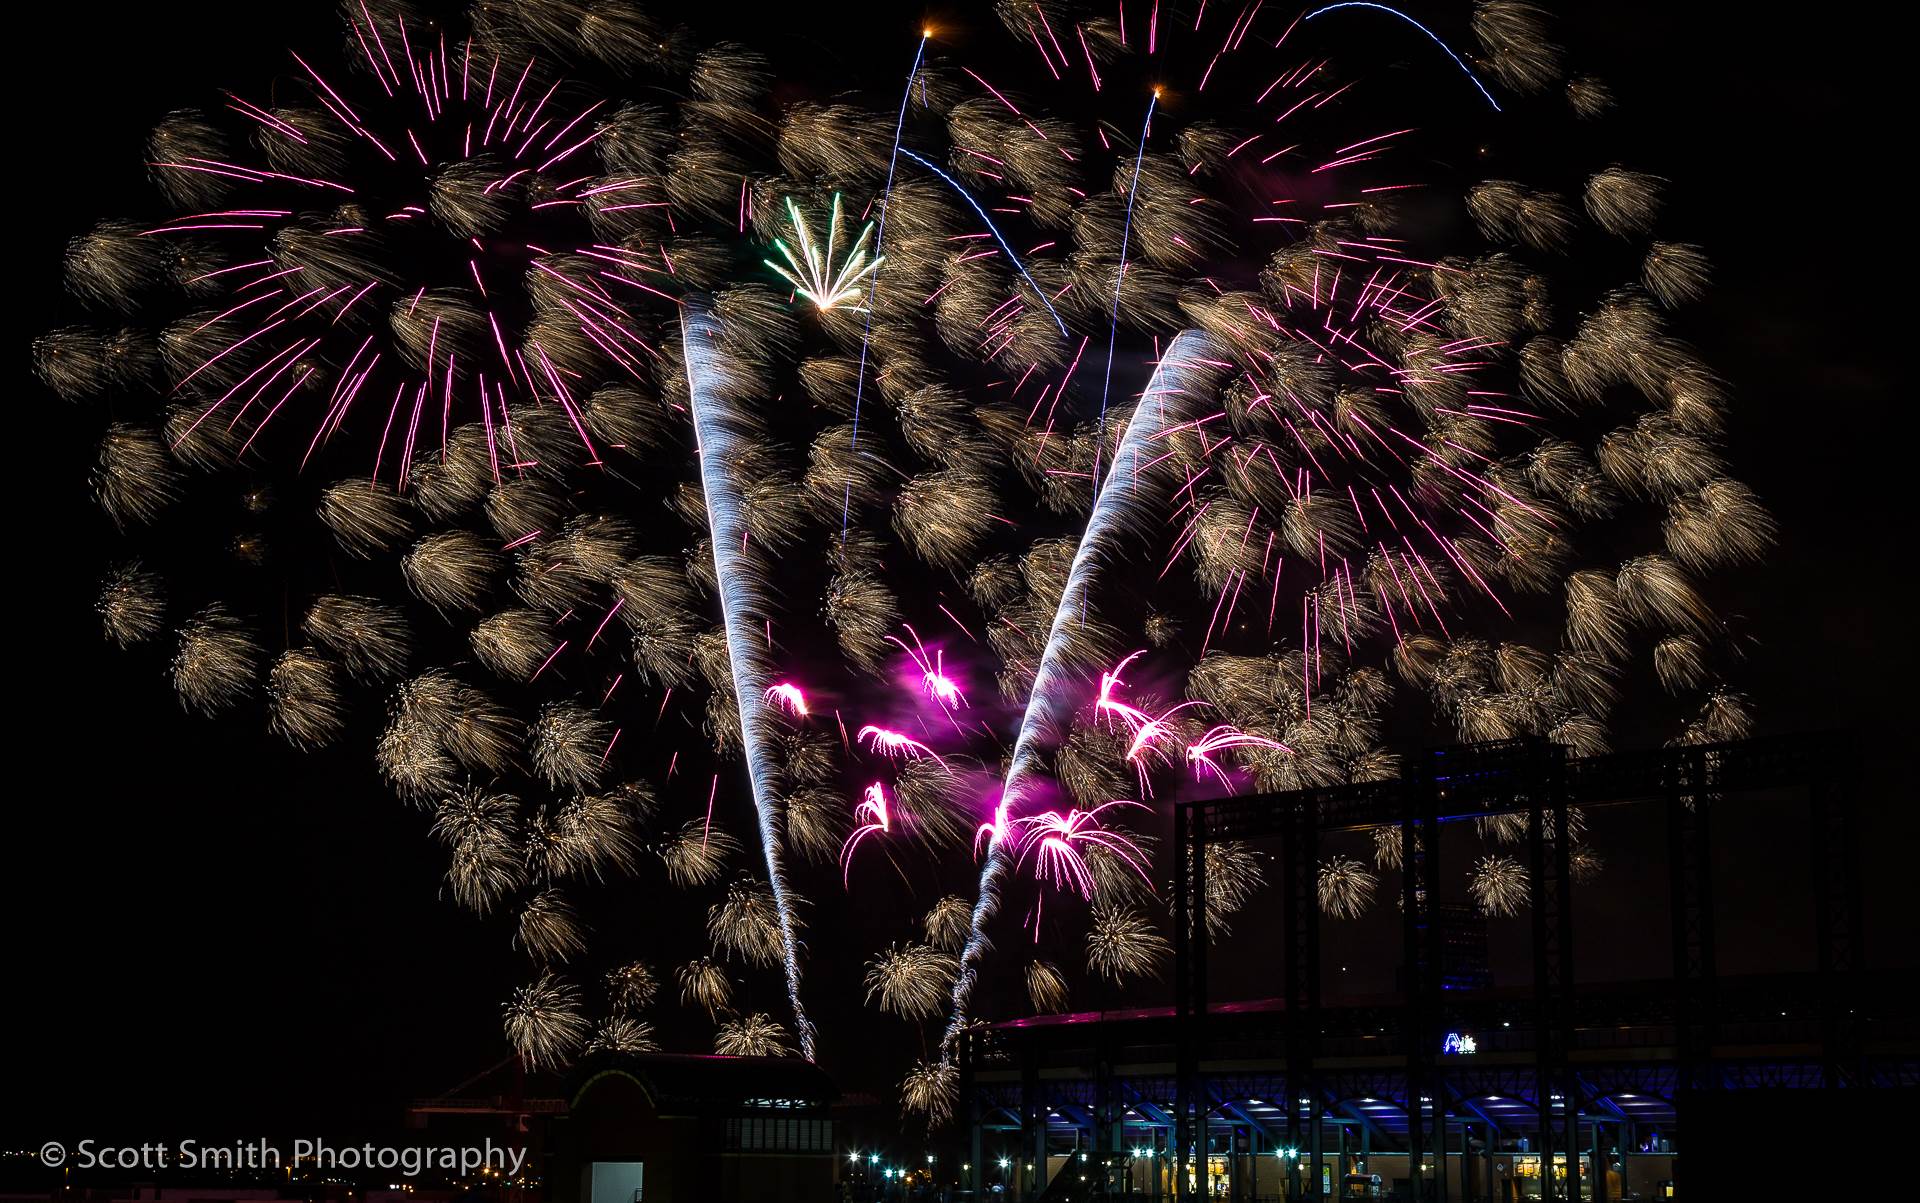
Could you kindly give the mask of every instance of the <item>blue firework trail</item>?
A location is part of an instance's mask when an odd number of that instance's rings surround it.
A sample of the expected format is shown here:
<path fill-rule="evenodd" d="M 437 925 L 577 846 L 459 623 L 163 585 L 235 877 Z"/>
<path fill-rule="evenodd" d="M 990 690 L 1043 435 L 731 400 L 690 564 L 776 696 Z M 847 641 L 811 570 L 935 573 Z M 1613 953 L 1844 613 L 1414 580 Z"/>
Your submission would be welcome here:
<path fill-rule="evenodd" d="M 1185 422 L 1193 399 L 1207 395 L 1204 386 L 1215 352 L 1211 340 L 1201 331 L 1189 330 L 1178 335 L 1166 349 L 1130 419 L 1115 454 L 1113 469 L 1099 488 L 1054 615 L 1010 761 L 972 915 L 971 928 L 953 990 L 953 1013 L 941 1046 L 945 1055 L 965 1024 L 979 963 L 987 951 L 985 927 L 998 910 L 1000 884 L 1013 860 L 1005 840 L 1008 825 L 1039 766 L 1041 748 L 1072 712 L 1077 671 L 1087 666 L 1071 663 L 1071 627 L 1081 622 L 1101 570 L 1114 560 L 1123 536 L 1153 520 L 1164 493 L 1160 474 L 1152 471 L 1163 435 Z"/>
<path fill-rule="evenodd" d="M 1503 111 L 1500 105 L 1483 83 L 1459 54 L 1432 30 L 1410 15 L 1398 9 L 1368 0 L 1344 0 L 1306 13 L 1302 19 L 1311 20 L 1335 11 L 1351 9 L 1368 9 L 1381 11 L 1395 17 L 1423 33 L 1449 56 L 1497 113 Z"/>
<path fill-rule="evenodd" d="M 690 411 L 694 426 L 723 623 L 752 796 L 771 891 L 778 916 L 787 989 L 803 1057 L 814 1060 L 814 1033 L 800 996 L 801 974 L 792 905 L 781 852 L 779 824 L 773 790 L 776 772 L 763 699 L 771 677 L 757 634 L 754 618 L 768 609 L 750 565 L 742 563 L 747 531 L 732 465 L 746 439 L 738 418 L 716 386 L 725 370 L 714 347 L 722 327 L 701 301 L 689 299 L 682 309 L 682 335 Z"/>
<path fill-rule="evenodd" d="M 1136 152 L 1136 158 L 1128 190 L 1110 318 L 1109 344 L 1103 378 L 1098 428 L 1099 436 L 1104 437 L 1106 412 L 1108 407 L 1112 371 L 1117 339 L 1118 321 L 1134 205 L 1146 144 L 1160 92 L 1156 88 L 1150 98 Z M 1100 476 L 1100 446 L 1096 444 L 1092 478 L 1097 494 Z"/>
<path fill-rule="evenodd" d="M 877 260 L 883 257 L 887 213 L 895 176 L 906 113 L 930 36 L 929 32 L 923 32 L 903 91 L 889 163 L 886 183 L 877 215 L 874 254 Z M 852 416 L 851 448 L 857 449 L 866 368 L 871 346 L 873 308 L 881 268 L 877 266 L 870 277 Z M 850 513 L 851 480 L 843 492 L 843 516 L 842 539 L 847 535 Z"/>
<path fill-rule="evenodd" d="M 945 182 L 961 196 L 986 225 L 1003 251 L 1053 317 L 1063 336 L 1068 336 L 1068 327 L 1043 290 L 1031 276 L 1009 243 L 983 207 L 964 186 L 931 161 L 909 149 L 902 147 L 898 151 L 925 167 Z"/>

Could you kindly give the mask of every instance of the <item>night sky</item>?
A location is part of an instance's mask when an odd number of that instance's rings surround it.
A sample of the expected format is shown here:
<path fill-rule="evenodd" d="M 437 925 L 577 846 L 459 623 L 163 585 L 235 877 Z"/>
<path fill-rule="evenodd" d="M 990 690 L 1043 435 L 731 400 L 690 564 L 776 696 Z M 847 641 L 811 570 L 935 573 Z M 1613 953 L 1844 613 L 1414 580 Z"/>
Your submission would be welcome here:
<path fill-rule="evenodd" d="M 153 655 L 125 656 L 102 641 L 91 605 L 110 530 L 86 490 L 87 427 L 32 379 L 27 362 L 66 239 L 101 217 L 148 209 L 139 147 L 156 118 L 252 81 L 290 45 L 331 45 L 329 5 L 210 2 L 181 7 L 42 5 L 39 33 L 15 45 L 14 147 L 15 360 L 22 438 L 14 443 L 14 783 L 4 879 L 12 936 L 0 999 L 7 1018 L 5 1147 L 67 1134 L 250 1136 L 261 1131 L 371 1132 L 391 1127 L 407 1098 L 436 1094 L 503 1057 L 498 1005 L 523 972 L 498 925 L 482 925 L 435 896 L 443 865 L 420 814 L 396 803 L 355 750 L 304 757 L 261 732 L 257 706 L 212 723 L 182 714 Z M 1701 5 L 1626 3 L 1571 15 L 1565 39 L 1620 95 L 1618 144 L 1636 149 L 1631 165 L 1672 179 L 1669 227 L 1707 246 L 1717 286 L 1678 323 L 1735 389 L 1729 458 L 1781 521 L 1780 543 L 1767 566 L 1739 575 L 1751 659 L 1736 676 L 1757 702 L 1763 734 L 1853 727 L 1888 749 L 1909 742 L 1912 666 L 1906 494 L 1911 465 L 1894 365 L 1912 343 L 1906 306 L 1891 296 L 1906 253 L 1897 169 L 1892 31 L 1866 32 L 1856 20 L 1709 20 Z M 1788 803 L 1725 824 L 1725 970 L 1810 964 L 1799 828 Z M 1656 820 L 1619 813 L 1595 819 L 1609 869 L 1580 910 L 1586 972 L 1615 978 L 1661 973 L 1666 946 L 1664 869 L 1633 851 L 1663 838 Z M 1912 843 L 1911 790 L 1880 756 L 1862 803 L 1875 824 L 1865 850 L 1875 959 L 1911 963 L 1912 906 L 1899 882 Z M 820 10 L 791 5 L 768 15 L 762 31 L 888 91 L 920 12 L 824 24 Z M 1525 919 L 1494 924 L 1495 972 L 1512 985 L 1525 981 Z M 1398 915 L 1378 907 L 1346 940 L 1392 948 Z M 815 967 L 809 992 L 853 996 L 858 965 Z M 835 1066 L 850 1088 L 878 1090 L 896 1069 L 850 1061 Z M 991 17 L 957 5 L 935 18 L 962 27 Z M 718 24 L 730 5 L 695 5 L 694 23 Z"/>

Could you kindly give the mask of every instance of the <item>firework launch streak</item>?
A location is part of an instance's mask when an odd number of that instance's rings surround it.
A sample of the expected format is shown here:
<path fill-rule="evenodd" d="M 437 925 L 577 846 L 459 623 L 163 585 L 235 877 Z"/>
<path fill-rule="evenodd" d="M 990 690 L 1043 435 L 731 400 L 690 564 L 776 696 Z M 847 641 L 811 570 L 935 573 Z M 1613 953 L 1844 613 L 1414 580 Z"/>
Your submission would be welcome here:
<path fill-rule="evenodd" d="M 1154 521 L 1165 490 L 1166 471 L 1156 471 L 1162 438 L 1192 421 L 1195 402 L 1211 394 L 1207 384 L 1218 354 L 1206 333 L 1188 329 L 1173 340 L 1156 367 L 1120 441 L 1075 552 L 1066 585 L 1055 611 L 996 811 L 986 829 L 986 853 L 968 939 L 953 990 L 953 1013 L 941 1047 L 944 1056 L 964 1027 L 980 961 L 988 948 L 984 928 L 998 910 L 1000 882 L 1018 855 L 1009 838 L 1029 779 L 1039 772 L 1042 746 L 1054 737 L 1078 701 L 1071 687 L 1091 666 L 1073 663 L 1071 627 L 1083 621 L 1097 573 L 1115 558 L 1122 539 Z"/>
<path fill-rule="evenodd" d="M 800 971 L 793 913 L 780 847 L 779 824 L 773 794 L 775 766 L 763 701 L 772 676 L 755 639 L 754 616 L 761 608 L 752 568 L 742 562 L 748 541 L 732 466 L 740 435 L 730 417 L 719 377 L 724 370 L 713 347 L 723 331 L 702 300 L 694 299 L 683 307 L 682 330 L 690 409 L 694 425 L 728 654 L 749 778 L 770 888 L 778 915 L 783 965 L 802 1055 L 814 1059 L 814 1035 L 800 996 Z"/>

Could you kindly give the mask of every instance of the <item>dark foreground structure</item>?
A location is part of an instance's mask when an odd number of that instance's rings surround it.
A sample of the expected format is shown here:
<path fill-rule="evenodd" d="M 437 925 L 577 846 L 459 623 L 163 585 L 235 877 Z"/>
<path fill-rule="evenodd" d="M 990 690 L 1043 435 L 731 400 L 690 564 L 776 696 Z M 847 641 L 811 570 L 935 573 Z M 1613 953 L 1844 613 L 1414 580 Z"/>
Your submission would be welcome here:
<path fill-rule="evenodd" d="M 1040 1018 L 1010 1022 L 974 1039 L 963 1055 L 961 1116 L 971 1120 L 968 1187 L 979 1197 L 1269 1200 L 1338 1197 L 1462 1200 L 1658 1198 L 1714 1198 L 1715 1178 L 1704 1153 L 1682 1174 L 1680 1148 L 1707 1149 L 1716 1114 L 1752 1091 L 1795 1091 L 1808 1100 L 1864 1099 L 1878 1088 L 1920 1086 L 1920 1051 L 1912 975 L 1869 975 L 1860 964 L 1861 913 L 1854 808 L 1858 763 L 1845 740 L 1806 738 L 1665 749 L 1569 761 L 1558 746 L 1531 739 L 1436 750 L 1400 780 L 1181 804 L 1176 812 L 1175 1007 Z M 1658 981 L 1575 986 L 1568 809 L 1629 805 L 1662 808 L 1668 839 L 1672 976 Z M 1817 970 L 1769 977 L 1722 977 L 1716 970 L 1711 842 L 1714 821 L 1754 796 L 1785 791 L 1804 798 L 1805 827 L 1779 833 L 1812 861 Z M 1323 998 L 1316 876 L 1322 834 L 1397 825 L 1403 862 L 1401 994 L 1390 998 Z M 1443 825 L 1496 815 L 1524 816 L 1530 893 L 1532 988 L 1494 989 L 1461 958 L 1448 910 L 1438 906 Z M 1211 1001 L 1206 938 L 1195 938 L 1210 841 L 1276 841 L 1285 911 L 1275 944 L 1285 995 L 1252 1003 Z"/>
<path fill-rule="evenodd" d="M 570 1078 L 566 1112 L 549 1127 L 549 1198 L 555 1203 L 664 1203 L 705 1200 L 813 1203 L 833 1196 L 834 1136 L 828 1109 L 838 1094 L 821 1069 L 797 1058 L 773 1058 L 609 1053 L 586 1058 Z"/>

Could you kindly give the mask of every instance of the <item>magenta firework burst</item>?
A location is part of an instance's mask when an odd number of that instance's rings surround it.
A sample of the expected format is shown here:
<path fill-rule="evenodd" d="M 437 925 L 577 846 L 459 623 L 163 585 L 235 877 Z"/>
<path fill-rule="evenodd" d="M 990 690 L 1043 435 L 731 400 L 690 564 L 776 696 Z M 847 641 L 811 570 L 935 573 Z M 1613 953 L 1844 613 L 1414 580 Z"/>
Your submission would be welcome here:
<path fill-rule="evenodd" d="M 196 407 L 171 442 L 177 450 L 211 424 L 247 451 L 277 423 L 297 426 L 304 459 L 347 426 L 374 432 L 368 479 L 405 491 L 417 450 L 432 448 L 443 461 L 456 428 L 479 422 L 491 479 L 524 460 L 511 417 L 515 404 L 530 397 L 556 405 L 588 459 L 597 455 L 570 381 L 584 342 L 616 357 L 655 353 L 629 327 L 613 288 L 654 290 L 647 278 L 671 273 L 604 239 L 647 200 L 644 183 L 605 181 L 584 152 L 613 127 L 592 121 L 606 99 L 581 100 L 569 81 L 533 56 L 483 46 L 363 5 L 347 19 L 361 58 L 356 74 L 328 76 L 295 54 L 306 95 L 273 108 L 231 95 L 229 108 L 253 123 L 251 153 L 166 155 L 152 163 L 165 191 L 239 206 L 191 212 L 133 234 L 156 248 L 84 247 L 75 262 L 84 271 L 117 254 L 206 259 L 207 268 L 178 282 L 215 313 L 170 329 L 165 344 L 178 375 L 172 391 Z M 521 320 L 530 301 L 543 311 L 532 323 Z"/>

